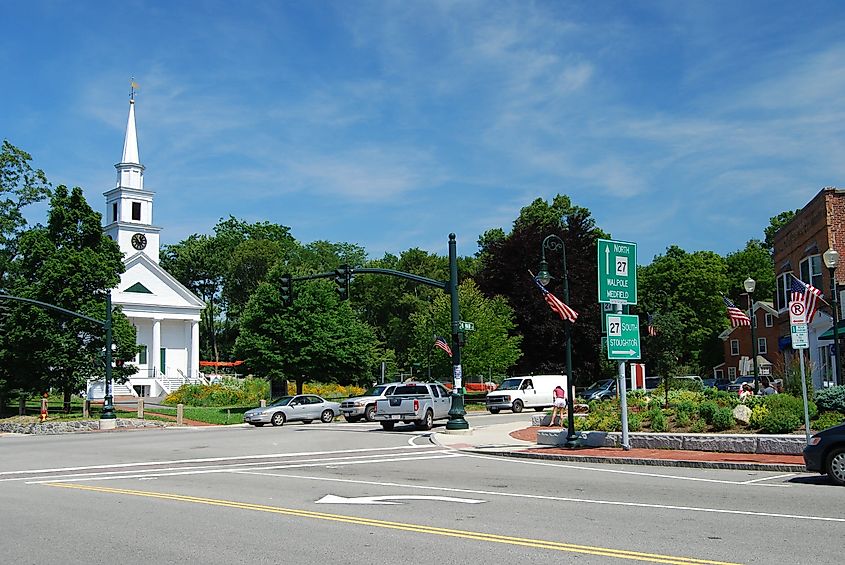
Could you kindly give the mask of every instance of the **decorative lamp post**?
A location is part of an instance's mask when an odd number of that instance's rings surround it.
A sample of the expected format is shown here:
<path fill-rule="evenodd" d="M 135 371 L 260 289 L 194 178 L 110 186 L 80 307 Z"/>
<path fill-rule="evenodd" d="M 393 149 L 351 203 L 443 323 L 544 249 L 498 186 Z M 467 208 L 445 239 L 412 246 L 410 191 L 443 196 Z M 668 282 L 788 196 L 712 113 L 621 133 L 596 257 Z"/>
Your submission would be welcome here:
<path fill-rule="evenodd" d="M 749 309 L 752 346 L 752 358 L 755 387 L 755 394 L 759 393 L 759 379 L 757 359 L 756 320 L 756 316 L 753 307 L 753 293 L 756 287 L 756 281 L 749 277 L 743 283 L 745 289 L 747 293 Z"/>
<path fill-rule="evenodd" d="M 572 448 L 579 446 L 574 424 L 574 392 L 572 369 L 571 321 L 565 319 L 564 323 L 566 342 L 567 404 L 568 420 L 565 447 Z M 569 287 L 565 245 L 562 239 L 556 235 L 552 234 L 544 238 L 541 248 L 541 261 L 539 271 L 537 276 L 538 280 L 544 287 L 548 285 L 552 278 L 549 272 L 545 254 L 546 249 L 561 252 L 563 273 L 563 302 L 569 305 Z"/>
<path fill-rule="evenodd" d="M 834 384 L 839 384 L 842 380 L 840 369 L 841 367 L 841 355 L 838 331 L 839 317 L 839 311 L 837 285 L 835 277 L 835 271 L 839 262 L 839 253 L 831 248 L 824 252 L 823 257 L 824 263 L 829 269 L 833 316 L 834 363 Z"/>

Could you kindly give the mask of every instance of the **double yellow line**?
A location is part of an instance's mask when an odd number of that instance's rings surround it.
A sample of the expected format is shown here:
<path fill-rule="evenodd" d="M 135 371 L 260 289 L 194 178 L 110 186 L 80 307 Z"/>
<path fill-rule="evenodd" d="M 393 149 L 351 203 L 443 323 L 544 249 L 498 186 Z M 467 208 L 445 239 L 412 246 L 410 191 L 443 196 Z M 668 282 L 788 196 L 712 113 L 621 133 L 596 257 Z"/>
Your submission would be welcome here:
<path fill-rule="evenodd" d="M 492 534 L 381 520 L 354 516 L 333 514 L 239 502 L 174 494 L 92 486 L 67 483 L 46 483 L 47 486 L 98 492 L 160 499 L 256 511 L 292 516 L 422 533 L 480 541 L 576 553 L 640 561 L 681 565 L 738 565 L 733 563 L 614 549 Z"/>

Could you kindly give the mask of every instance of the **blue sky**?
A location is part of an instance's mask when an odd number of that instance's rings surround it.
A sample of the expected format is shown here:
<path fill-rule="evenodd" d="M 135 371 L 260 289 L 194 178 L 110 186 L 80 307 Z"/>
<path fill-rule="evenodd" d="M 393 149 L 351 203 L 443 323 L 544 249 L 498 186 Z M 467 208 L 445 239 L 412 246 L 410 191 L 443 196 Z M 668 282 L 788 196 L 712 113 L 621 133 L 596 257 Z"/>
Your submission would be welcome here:
<path fill-rule="evenodd" d="M 174 243 L 193 233 L 209 233 L 220 217 L 287 224 L 299 241 L 350 241 L 364 246 L 373 259 L 416 246 L 445 255 L 448 232 L 457 232 L 459 254 L 474 254 L 478 235 L 493 227 L 509 230 L 520 209 L 536 198 L 565 193 L 592 211 L 599 225 L 618 239 L 638 242 L 640 264 L 672 245 L 728 253 L 761 236 L 770 216 L 805 205 L 822 187 L 841 185 L 845 176 L 845 40 L 842 34 L 845 4 L 838 2 L 705 2 L 305 1 L 123 1 L 4 0 L 0 24 L 0 136 L 31 153 L 53 183 L 81 186 L 94 209 L 104 210 L 103 192 L 114 186 L 126 120 L 130 75 L 140 84 L 136 105 L 141 162 L 146 166 L 146 187 L 156 192 L 154 217 L 165 243 Z"/>

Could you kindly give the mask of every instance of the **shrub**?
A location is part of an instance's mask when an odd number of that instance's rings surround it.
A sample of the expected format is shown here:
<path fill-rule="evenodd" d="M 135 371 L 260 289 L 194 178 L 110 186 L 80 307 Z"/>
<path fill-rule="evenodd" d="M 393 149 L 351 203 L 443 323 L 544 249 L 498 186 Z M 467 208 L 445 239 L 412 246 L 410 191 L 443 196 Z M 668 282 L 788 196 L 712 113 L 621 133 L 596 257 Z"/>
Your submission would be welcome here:
<path fill-rule="evenodd" d="M 652 410 L 649 414 L 650 424 L 652 431 L 657 432 L 666 432 L 668 429 L 668 425 L 667 420 L 662 410 L 658 409 L 656 410 Z"/>
<path fill-rule="evenodd" d="M 819 408 L 826 411 L 836 411 L 841 413 L 845 413 L 845 385 L 841 385 L 820 390 L 815 393 L 814 399 Z"/>
<path fill-rule="evenodd" d="M 698 408 L 698 412 L 701 418 L 708 424 L 712 424 L 713 416 L 719 408 L 715 401 L 710 400 L 701 403 Z"/>
<path fill-rule="evenodd" d="M 694 412 L 677 412 L 675 418 L 675 424 L 679 427 L 686 428 L 690 426 L 691 422 L 692 414 Z"/>
<path fill-rule="evenodd" d="M 693 420 L 690 426 L 690 431 L 694 433 L 703 433 L 706 429 L 706 422 L 701 419 L 697 418 Z"/>
<path fill-rule="evenodd" d="M 797 429 L 801 424 L 801 418 L 796 415 L 793 411 L 788 408 L 781 406 L 769 410 L 768 414 L 765 415 L 762 420 L 761 430 L 766 433 L 771 433 L 775 434 L 782 433 L 789 433 Z"/>
<path fill-rule="evenodd" d="M 682 400 L 677 402 L 674 406 L 675 410 L 677 416 L 685 415 L 689 418 L 691 415 L 697 411 L 697 406 L 693 401 L 687 400 Z"/>
<path fill-rule="evenodd" d="M 749 424 L 751 428 L 757 429 L 761 428 L 764 418 L 768 415 L 769 411 L 767 407 L 761 403 L 753 408 L 751 415 L 749 419 Z"/>
<path fill-rule="evenodd" d="M 648 403 L 647 408 L 649 411 L 660 410 L 663 405 L 663 400 L 658 398 L 652 398 Z"/>
<path fill-rule="evenodd" d="M 720 406 L 726 406 L 732 408 L 739 404 L 739 398 L 738 394 L 727 391 L 723 391 L 715 389 L 711 389 L 713 392 L 710 397 L 714 401 Z"/>
<path fill-rule="evenodd" d="M 811 424 L 811 428 L 817 431 L 820 431 L 837 425 L 845 421 L 845 415 L 838 412 L 829 411 L 821 414 L 816 421 Z"/>
<path fill-rule="evenodd" d="M 714 430 L 719 431 L 724 431 L 730 429 L 735 425 L 735 420 L 732 412 L 732 408 L 726 407 L 721 407 L 713 414 L 712 423 Z"/>
<path fill-rule="evenodd" d="M 788 394 L 776 394 L 763 397 L 763 404 L 771 411 L 782 408 L 791 412 L 797 416 L 799 420 L 803 420 L 803 399 L 792 396 Z M 811 419 L 815 418 L 818 412 L 817 406 L 813 401 L 808 401 L 808 412 Z"/>
<path fill-rule="evenodd" d="M 633 432 L 637 432 L 641 431 L 642 427 L 642 417 L 637 413 L 630 413 L 628 416 L 628 423 L 629 431 Z"/>
<path fill-rule="evenodd" d="M 688 390 L 672 390 L 669 395 L 670 405 L 682 402 L 687 401 L 697 404 L 706 399 L 705 393 Z"/>
<path fill-rule="evenodd" d="M 620 415 L 617 412 L 604 414 L 598 424 L 597 429 L 601 431 L 617 432 L 622 430 Z"/>

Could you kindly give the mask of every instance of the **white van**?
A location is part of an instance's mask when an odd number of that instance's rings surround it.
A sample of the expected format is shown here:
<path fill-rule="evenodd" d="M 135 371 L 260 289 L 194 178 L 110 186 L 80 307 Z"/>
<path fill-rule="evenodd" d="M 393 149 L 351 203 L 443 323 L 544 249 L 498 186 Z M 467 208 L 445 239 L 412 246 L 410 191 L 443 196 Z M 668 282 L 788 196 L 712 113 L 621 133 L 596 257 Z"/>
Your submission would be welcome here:
<path fill-rule="evenodd" d="M 495 414 L 504 409 L 508 409 L 517 414 L 525 408 L 534 408 L 537 412 L 553 406 L 553 391 L 559 385 L 567 391 L 567 377 L 563 375 L 531 375 L 508 378 L 494 391 L 486 394 L 486 406 L 490 413 Z"/>

